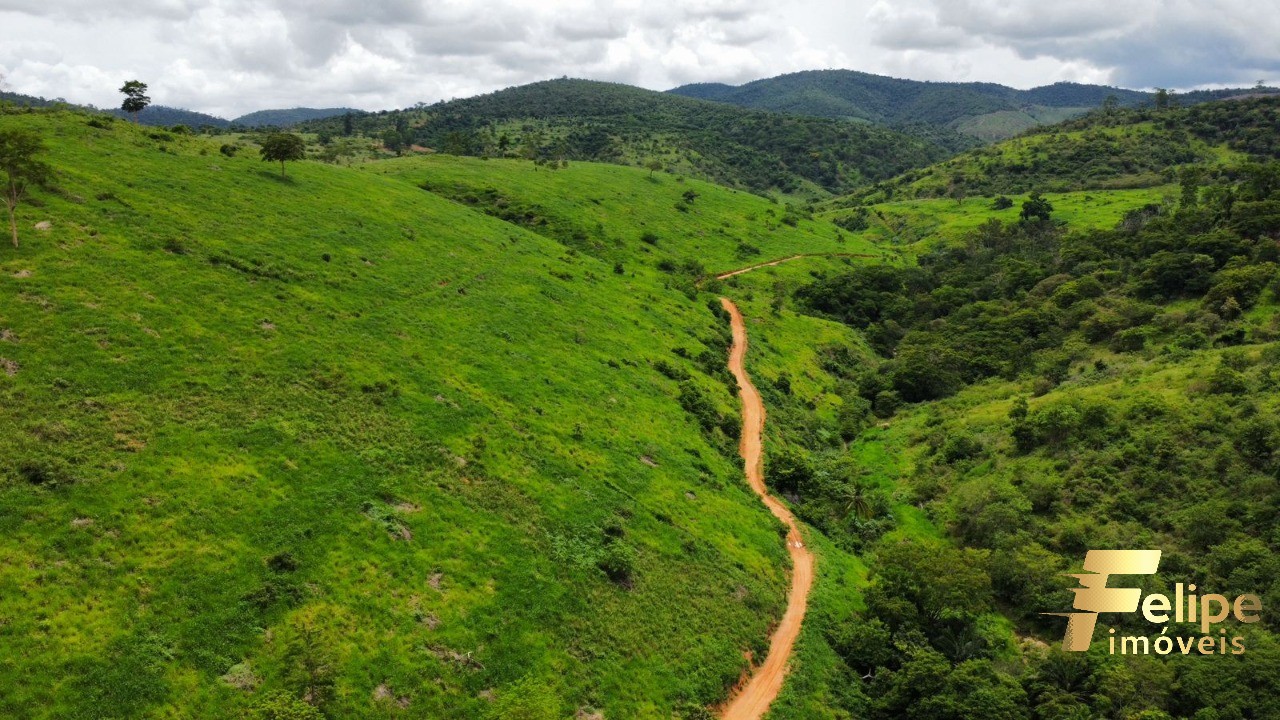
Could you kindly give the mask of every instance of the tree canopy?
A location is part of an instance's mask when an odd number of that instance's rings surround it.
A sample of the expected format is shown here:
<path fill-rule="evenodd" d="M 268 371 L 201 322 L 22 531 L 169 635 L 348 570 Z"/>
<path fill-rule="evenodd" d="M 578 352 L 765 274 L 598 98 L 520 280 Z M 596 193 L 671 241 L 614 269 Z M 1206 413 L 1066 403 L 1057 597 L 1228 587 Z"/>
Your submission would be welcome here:
<path fill-rule="evenodd" d="M 260 152 L 263 161 L 280 162 L 281 166 L 282 177 L 286 177 L 285 162 L 305 159 L 305 143 L 301 136 L 291 133 L 273 133 L 262 141 Z"/>
<path fill-rule="evenodd" d="M 19 247 L 19 239 L 16 218 L 16 208 L 26 193 L 30 185 L 45 183 L 50 173 L 50 167 L 37 157 L 43 152 L 44 148 L 39 136 L 32 132 L 18 129 L 0 130 L 0 177 L 3 181 L 6 205 L 8 210 L 13 244 L 15 248 Z"/>

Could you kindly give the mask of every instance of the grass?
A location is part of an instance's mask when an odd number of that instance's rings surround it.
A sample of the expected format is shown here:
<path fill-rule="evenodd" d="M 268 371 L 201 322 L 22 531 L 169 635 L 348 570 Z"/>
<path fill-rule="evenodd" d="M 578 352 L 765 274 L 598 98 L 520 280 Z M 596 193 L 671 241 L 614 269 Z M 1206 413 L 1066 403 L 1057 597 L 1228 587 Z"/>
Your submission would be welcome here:
<path fill-rule="evenodd" d="M 869 241 L 853 237 L 827 222 L 794 215 L 791 226 L 786 206 L 743 191 L 728 189 L 693 178 L 614 165 L 572 162 L 566 168 L 552 169 L 526 161 L 434 155 L 402 158 L 363 166 L 366 172 L 393 177 L 419 185 L 485 213 L 514 218 L 534 231 L 557 239 L 606 261 L 653 266 L 662 259 L 699 262 L 712 272 L 719 272 L 799 253 L 840 252 L 888 255 Z"/>
<path fill-rule="evenodd" d="M 514 687 L 546 686 L 559 716 L 597 707 L 611 717 L 668 717 L 674 708 L 717 702 L 744 667 L 743 650 L 762 652 L 785 591 L 785 555 L 775 523 L 742 485 L 732 437 L 703 427 L 679 405 L 679 384 L 653 369 L 658 358 L 684 370 L 717 411 L 730 419 L 738 407 L 729 385 L 688 357 L 723 355 L 727 329 L 701 295 L 678 292 L 653 258 L 700 259 L 714 268 L 735 266 L 744 240 L 766 254 L 866 248 L 817 220 L 770 226 L 783 210 L 758 197 L 635 170 L 579 164 L 552 173 L 516 163 L 491 172 L 553 216 L 603 224 L 607 252 L 575 248 L 416 187 L 482 177 L 483 161 L 407 160 L 359 170 L 296 162 L 285 180 L 247 151 L 226 159 L 213 138 L 156 140 L 126 122 L 97 130 L 75 113 L 3 115 L 0 126 L 36 129 L 46 140 L 57 186 L 19 209 L 25 245 L 0 255 L 0 327 L 8 332 L 0 353 L 19 369 L 0 378 L 0 558 L 0 714 L 44 717 L 237 716 L 272 689 L 303 693 L 302 667 L 328 667 L 334 717 L 487 716 L 520 700 Z M 560 200 L 560 178 L 592 187 L 604 207 L 588 217 L 581 201 Z M 599 569 L 611 552 L 632 560 L 623 584 Z M 686 187 L 700 193 L 688 214 L 669 209 Z M 619 211 L 656 186 L 653 203 L 630 217 Z M 660 234 L 656 247 L 639 241 L 641 227 Z"/>
<path fill-rule="evenodd" d="M 923 248 L 936 241 L 957 241 L 981 225 L 993 219 L 1008 223 L 1017 222 L 1024 196 L 1010 196 L 1014 206 L 1001 210 L 994 209 L 990 197 L 970 197 L 962 203 L 946 198 L 914 199 L 880 203 L 869 206 L 868 229 L 858 234 L 859 239 L 883 245 L 919 245 Z M 1053 205 L 1053 219 L 1065 223 L 1074 230 L 1111 228 L 1121 221 L 1126 213 L 1152 203 L 1158 203 L 1177 192 L 1176 184 L 1148 188 L 1083 191 L 1062 193 L 1045 193 L 1044 197 Z M 844 209 L 822 211 L 818 218 L 833 220 L 853 215 L 856 211 Z"/>

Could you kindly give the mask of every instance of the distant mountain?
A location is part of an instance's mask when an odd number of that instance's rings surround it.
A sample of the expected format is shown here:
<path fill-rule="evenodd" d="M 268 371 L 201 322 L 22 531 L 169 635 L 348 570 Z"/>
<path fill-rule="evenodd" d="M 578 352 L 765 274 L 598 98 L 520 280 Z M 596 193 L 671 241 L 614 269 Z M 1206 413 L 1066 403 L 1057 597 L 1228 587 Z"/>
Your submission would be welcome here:
<path fill-rule="evenodd" d="M 354 113 L 362 111 L 349 108 L 306 108 L 301 107 L 289 109 L 262 110 L 243 115 L 231 121 L 231 124 L 247 127 L 261 127 L 266 126 L 289 127 L 303 122 Z"/>
<path fill-rule="evenodd" d="M 143 125 L 158 126 L 185 125 L 192 128 L 211 127 L 227 129 L 234 125 L 247 128 L 266 127 L 288 127 L 307 121 L 360 112 L 364 112 L 350 108 L 303 108 L 261 110 L 246 114 L 231 120 L 196 111 L 153 104 L 139 113 L 138 122 Z M 0 91 L 0 102 L 7 102 L 22 106 L 37 107 L 49 107 L 61 104 L 88 109 L 96 109 L 91 106 L 76 105 L 59 98 L 53 100 L 17 93 Z M 107 109 L 103 111 L 119 117 L 132 120 L 132 116 L 119 109 Z"/>
<path fill-rule="evenodd" d="M 637 165 L 655 161 L 667 168 L 758 192 L 779 191 L 818 194 L 841 192 L 950 156 L 954 151 L 938 142 L 870 124 L 752 110 L 613 83 L 560 79 L 515 87 L 486 95 L 407 110 L 363 114 L 352 118 L 348 129 L 344 118 L 335 117 L 303 124 L 303 129 L 337 134 L 352 130 L 398 143 L 422 145 L 453 154 L 598 161 Z"/>
<path fill-rule="evenodd" d="M 209 126 L 224 130 L 231 124 L 226 119 L 195 111 L 158 105 L 153 105 L 144 109 L 138 116 L 138 122 L 143 125 L 162 126 L 185 125 L 192 128 L 197 128 Z M 119 109 L 114 109 L 109 111 L 118 117 L 132 119 L 132 116 Z"/>
<path fill-rule="evenodd" d="M 71 104 L 61 98 L 50 100 L 44 98 L 17 93 L 12 92 L 0 91 L 0 103 L 11 103 L 19 106 L 34 107 L 50 107 L 61 104 Z"/>
<path fill-rule="evenodd" d="M 672 94 L 760 109 L 850 120 L 862 120 L 894 126 L 916 123 L 938 126 L 986 140 L 1002 139 L 1039 125 L 1050 124 L 1082 114 L 1101 105 L 1110 96 L 1122 107 L 1152 102 L 1151 93 L 1104 86 L 1061 82 L 1024 91 L 993 83 L 954 83 L 905 80 L 848 70 L 823 70 L 799 72 L 755 81 L 739 86 L 716 84 L 687 85 L 668 91 Z M 1194 92 L 1179 96 L 1184 103 L 1204 102 L 1254 91 L 1234 89 Z"/>

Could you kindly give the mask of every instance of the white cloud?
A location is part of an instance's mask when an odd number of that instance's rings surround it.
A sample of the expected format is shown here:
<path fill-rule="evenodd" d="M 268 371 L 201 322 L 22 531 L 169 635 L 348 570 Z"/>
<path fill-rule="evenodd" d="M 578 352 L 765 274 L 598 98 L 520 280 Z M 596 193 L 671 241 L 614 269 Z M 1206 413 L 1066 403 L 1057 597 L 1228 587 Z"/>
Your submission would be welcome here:
<path fill-rule="evenodd" d="M 505 86 L 566 75 L 629 82 L 656 89 L 700 81 L 739 82 L 803 69 L 841 67 L 921 79 L 994 81 L 1024 87 L 1062 80 L 1114 83 L 1140 87 L 1240 83 L 1280 76 L 1280 14 L 1241 0 L 1195 3 L 1185 0 L 1134 0 L 1119 11 L 1112 0 L 1049 4 L 1023 0 L 657 0 L 125 0 L 0 0 L 0 67 L 12 90 L 114 107 L 120 83 L 135 77 L 149 83 L 154 101 L 230 116 L 265 107 L 349 105 L 376 110 L 491 91 Z"/>

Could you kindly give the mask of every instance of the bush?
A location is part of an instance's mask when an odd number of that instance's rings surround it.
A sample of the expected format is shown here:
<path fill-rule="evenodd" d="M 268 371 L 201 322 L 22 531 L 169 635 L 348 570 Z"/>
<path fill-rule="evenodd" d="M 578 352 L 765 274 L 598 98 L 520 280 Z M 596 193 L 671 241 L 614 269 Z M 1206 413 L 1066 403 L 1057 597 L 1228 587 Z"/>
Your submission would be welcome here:
<path fill-rule="evenodd" d="M 901 406 L 902 403 L 899 395 L 896 391 L 888 390 L 878 392 L 875 396 L 873 403 L 873 411 L 876 416 L 880 418 L 887 418 L 892 417 Z"/>
<path fill-rule="evenodd" d="M 1215 368 L 1208 381 L 1208 388 L 1211 393 L 1218 394 L 1240 395 L 1248 392 L 1248 384 L 1244 375 L 1237 371 L 1225 365 L 1220 365 Z"/>
<path fill-rule="evenodd" d="M 1115 352 L 1136 352 L 1144 350 L 1148 334 L 1146 328 L 1131 328 L 1120 332 L 1113 336 L 1110 345 L 1111 350 Z"/>
<path fill-rule="evenodd" d="M 636 551 L 629 545 L 618 539 L 614 539 L 606 545 L 602 555 L 597 563 L 597 567 L 614 583 L 625 588 L 631 588 L 636 562 L 638 557 Z"/>

